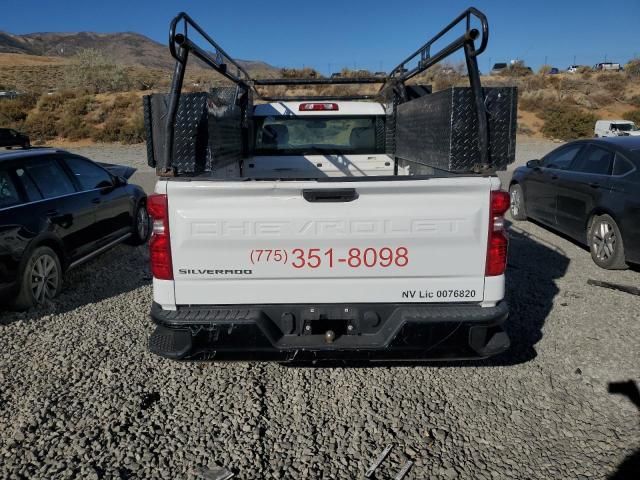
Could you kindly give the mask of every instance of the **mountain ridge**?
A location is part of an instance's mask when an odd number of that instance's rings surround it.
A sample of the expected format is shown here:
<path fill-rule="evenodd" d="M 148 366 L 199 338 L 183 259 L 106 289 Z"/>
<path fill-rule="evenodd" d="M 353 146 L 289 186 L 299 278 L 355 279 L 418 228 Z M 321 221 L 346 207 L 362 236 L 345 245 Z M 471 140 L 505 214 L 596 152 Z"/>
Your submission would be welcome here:
<path fill-rule="evenodd" d="M 74 32 L 36 32 L 24 34 L 15 34 L 5 31 L 0 31 L 0 53 L 8 53 L 67 58 L 71 57 L 81 50 L 90 48 L 98 50 L 117 64 L 128 66 L 138 66 L 161 69 L 173 69 L 175 62 L 169 53 L 168 47 L 142 34 L 135 32 L 124 32 L 106 33 L 86 31 Z M 248 70 L 255 77 L 273 77 L 279 74 L 280 69 L 260 60 L 253 60 L 235 59 L 239 64 Z M 199 62 L 192 62 L 191 67 L 202 68 Z"/>

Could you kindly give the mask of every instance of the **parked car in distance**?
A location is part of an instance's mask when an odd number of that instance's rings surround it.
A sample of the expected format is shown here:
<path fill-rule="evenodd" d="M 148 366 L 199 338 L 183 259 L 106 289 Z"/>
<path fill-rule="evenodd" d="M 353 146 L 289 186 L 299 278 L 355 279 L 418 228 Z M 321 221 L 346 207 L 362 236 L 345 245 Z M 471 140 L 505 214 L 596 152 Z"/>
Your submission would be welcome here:
<path fill-rule="evenodd" d="M 124 241 L 136 245 L 146 242 L 151 231 L 146 206 L 146 195 L 140 186 L 128 184 L 127 180 L 135 170 L 129 167 L 98 164 L 88 159 L 62 150 L 39 148 L 0 154 L 0 298 L 3 303 L 12 303 L 16 308 L 25 309 L 54 297 L 61 291 L 63 273 Z"/>
<path fill-rule="evenodd" d="M 0 147 L 10 148 L 13 147 L 19 147 L 26 148 L 30 147 L 30 141 L 29 137 L 13 129 L 7 128 L 0 128 Z"/>
<path fill-rule="evenodd" d="M 490 71 L 491 76 L 492 75 L 498 75 L 505 72 L 508 68 L 508 64 L 503 62 L 499 62 L 501 63 L 495 63 Z"/>
<path fill-rule="evenodd" d="M 511 215 L 514 220 L 534 219 L 567 235 L 579 242 L 589 246 L 593 260 L 599 266 L 606 269 L 623 269 L 630 263 L 640 263 L 640 137 L 612 137 L 603 139 L 580 140 L 568 143 L 552 151 L 540 160 L 530 160 L 526 165 L 515 170 L 509 188 L 511 199 Z"/>
<path fill-rule="evenodd" d="M 547 74 L 551 75 L 555 75 L 560 73 L 559 69 L 555 67 L 551 67 L 547 73 Z"/>
<path fill-rule="evenodd" d="M 594 131 L 595 137 L 605 137 L 628 136 L 640 136 L 640 131 L 633 121 L 626 120 L 598 120 L 596 122 Z"/>
<path fill-rule="evenodd" d="M 597 71 L 622 71 L 623 67 L 618 63 L 610 62 L 602 62 L 595 65 L 594 65 L 593 69 Z"/>

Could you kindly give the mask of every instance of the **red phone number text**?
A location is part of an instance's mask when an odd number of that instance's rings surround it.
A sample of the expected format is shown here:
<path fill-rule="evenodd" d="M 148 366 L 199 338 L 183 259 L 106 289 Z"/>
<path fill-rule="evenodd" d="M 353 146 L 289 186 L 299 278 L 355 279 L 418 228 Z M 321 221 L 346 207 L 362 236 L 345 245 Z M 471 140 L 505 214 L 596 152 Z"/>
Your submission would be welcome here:
<path fill-rule="evenodd" d="M 389 247 L 375 248 L 371 247 L 363 248 L 352 247 L 343 255 L 339 254 L 332 248 L 327 249 L 315 248 L 304 249 L 300 248 L 288 249 L 255 249 L 250 251 L 250 260 L 253 265 L 257 264 L 272 263 L 288 264 L 297 269 L 308 268 L 314 269 L 323 266 L 330 268 L 343 264 L 351 268 L 396 267 L 406 267 L 409 262 L 409 250 L 405 247 L 399 247 L 393 248 Z"/>

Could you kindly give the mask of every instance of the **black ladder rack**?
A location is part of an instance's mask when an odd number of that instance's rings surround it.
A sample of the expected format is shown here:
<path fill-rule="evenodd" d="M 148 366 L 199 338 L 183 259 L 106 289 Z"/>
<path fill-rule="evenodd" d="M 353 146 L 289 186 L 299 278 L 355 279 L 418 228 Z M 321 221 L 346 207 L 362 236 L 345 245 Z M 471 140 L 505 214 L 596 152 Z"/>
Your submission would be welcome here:
<path fill-rule="evenodd" d="M 477 61 L 477 57 L 486 49 L 489 33 L 488 23 L 485 14 L 471 6 L 417 50 L 401 62 L 385 77 L 364 77 L 253 79 L 247 71 L 229 55 L 186 13 L 181 12 L 171 21 L 169 33 L 169 51 L 176 61 L 166 115 L 164 146 L 164 166 L 169 168 L 172 164 L 175 122 L 188 58 L 192 54 L 243 90 L 252 91 L 260 99 L 265 101 L 336 100 L 355 100 L 391 97 L 394 105 L 408 101 L 405 82 L 432 67 L 459 50 L 463 49 L 478 122 L 478 144 L 481 164 L 488 164 L 489 154 L 489 139 L 488 124 Z M 351 85 L 358 84 L 382 84 L 377 95 L 270 96 L 261 94 L 256 87 L 273 86 Z M 462 23 L 465 27 L 463 34 L 434 53 L 430 51 L 435 43 Z M 206 49 L 198 45 L 189 37 L 190 30 L 197 32 L 207 43 Z M 474 19 L 480 23 L 480 30 L 472 28 L 471 24 Z M 415 60 L 418 64 L 410 69 L 406 68 Z M 480 41 L 478 48 L 474 45 L 479 37 Z"/>

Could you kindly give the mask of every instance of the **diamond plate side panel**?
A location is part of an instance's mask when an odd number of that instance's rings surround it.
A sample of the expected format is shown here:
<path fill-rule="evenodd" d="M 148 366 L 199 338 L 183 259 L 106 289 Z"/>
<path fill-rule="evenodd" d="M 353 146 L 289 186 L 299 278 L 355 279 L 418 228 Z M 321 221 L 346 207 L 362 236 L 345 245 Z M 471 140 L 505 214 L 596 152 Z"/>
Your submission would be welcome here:
<path fill-rule="evenodd" d="M 476 109 L 471 88 L 457 87 L 418 98 L 399 105 L 396 124 L 397 134 L 396 155 L 407 160 L 424 164 L 438 169 L 456 172 L 469 172 L 480 165 Z M 515 159 L 516 116 L 517 89 L 512 87 L 483 88 L 488 119 L 489 137 L 489 170 L 502 170 Z"/>
<path fill-rule="evenodd" d="M 237 97 L 240 92 L 237 86 L 231 87 L 218 87 L 210 90 L 208 105 L 208 128 L 209 134 L 210 170 L 223 168 L 233 163 L 238 163 L 242 160 L 243 144 L 243 111 L 237 104 Z"/>
<path fill-rule="evenodd" d="M 195 174 L 203 172 L 206 164 L 207 156 L 207 140 L 206 93 L 181 94 L 174 129 L 173 162 L 172 166 L 179 173 L 188 173 Z M 145 126 L 148 130 L 147 135 L 147 151 L 152 151 L 154 166 L 164 169 L 164 144 L 166 136 L 165 125 L 169 96 L 165 94 L 152 94 L 148 100 L 149 114 L 149 122 L 145 121 Z"/>
<path fill-rule="evenodd" d="M 198 93 L 181 94 L 175 125 L 173 160 L 173 167 L 180 173 L 191 173 L 196 174 L 204 172 L 207 161 L 207 117 L 206 113 L 207 93 L 198 92 Z"/>
<path fill-rule="evenodd" d="M 428 165 L 438 169 L 447 170 L 451 169 L 450 158 L 450 146 L 452 125 L 451 112 L 452 95 L 450 90 L 447 90 L 424 96 L 399 105 L 397 109 L 396 122 L 396 136 L 395 155 L 403 159 Z"/>

